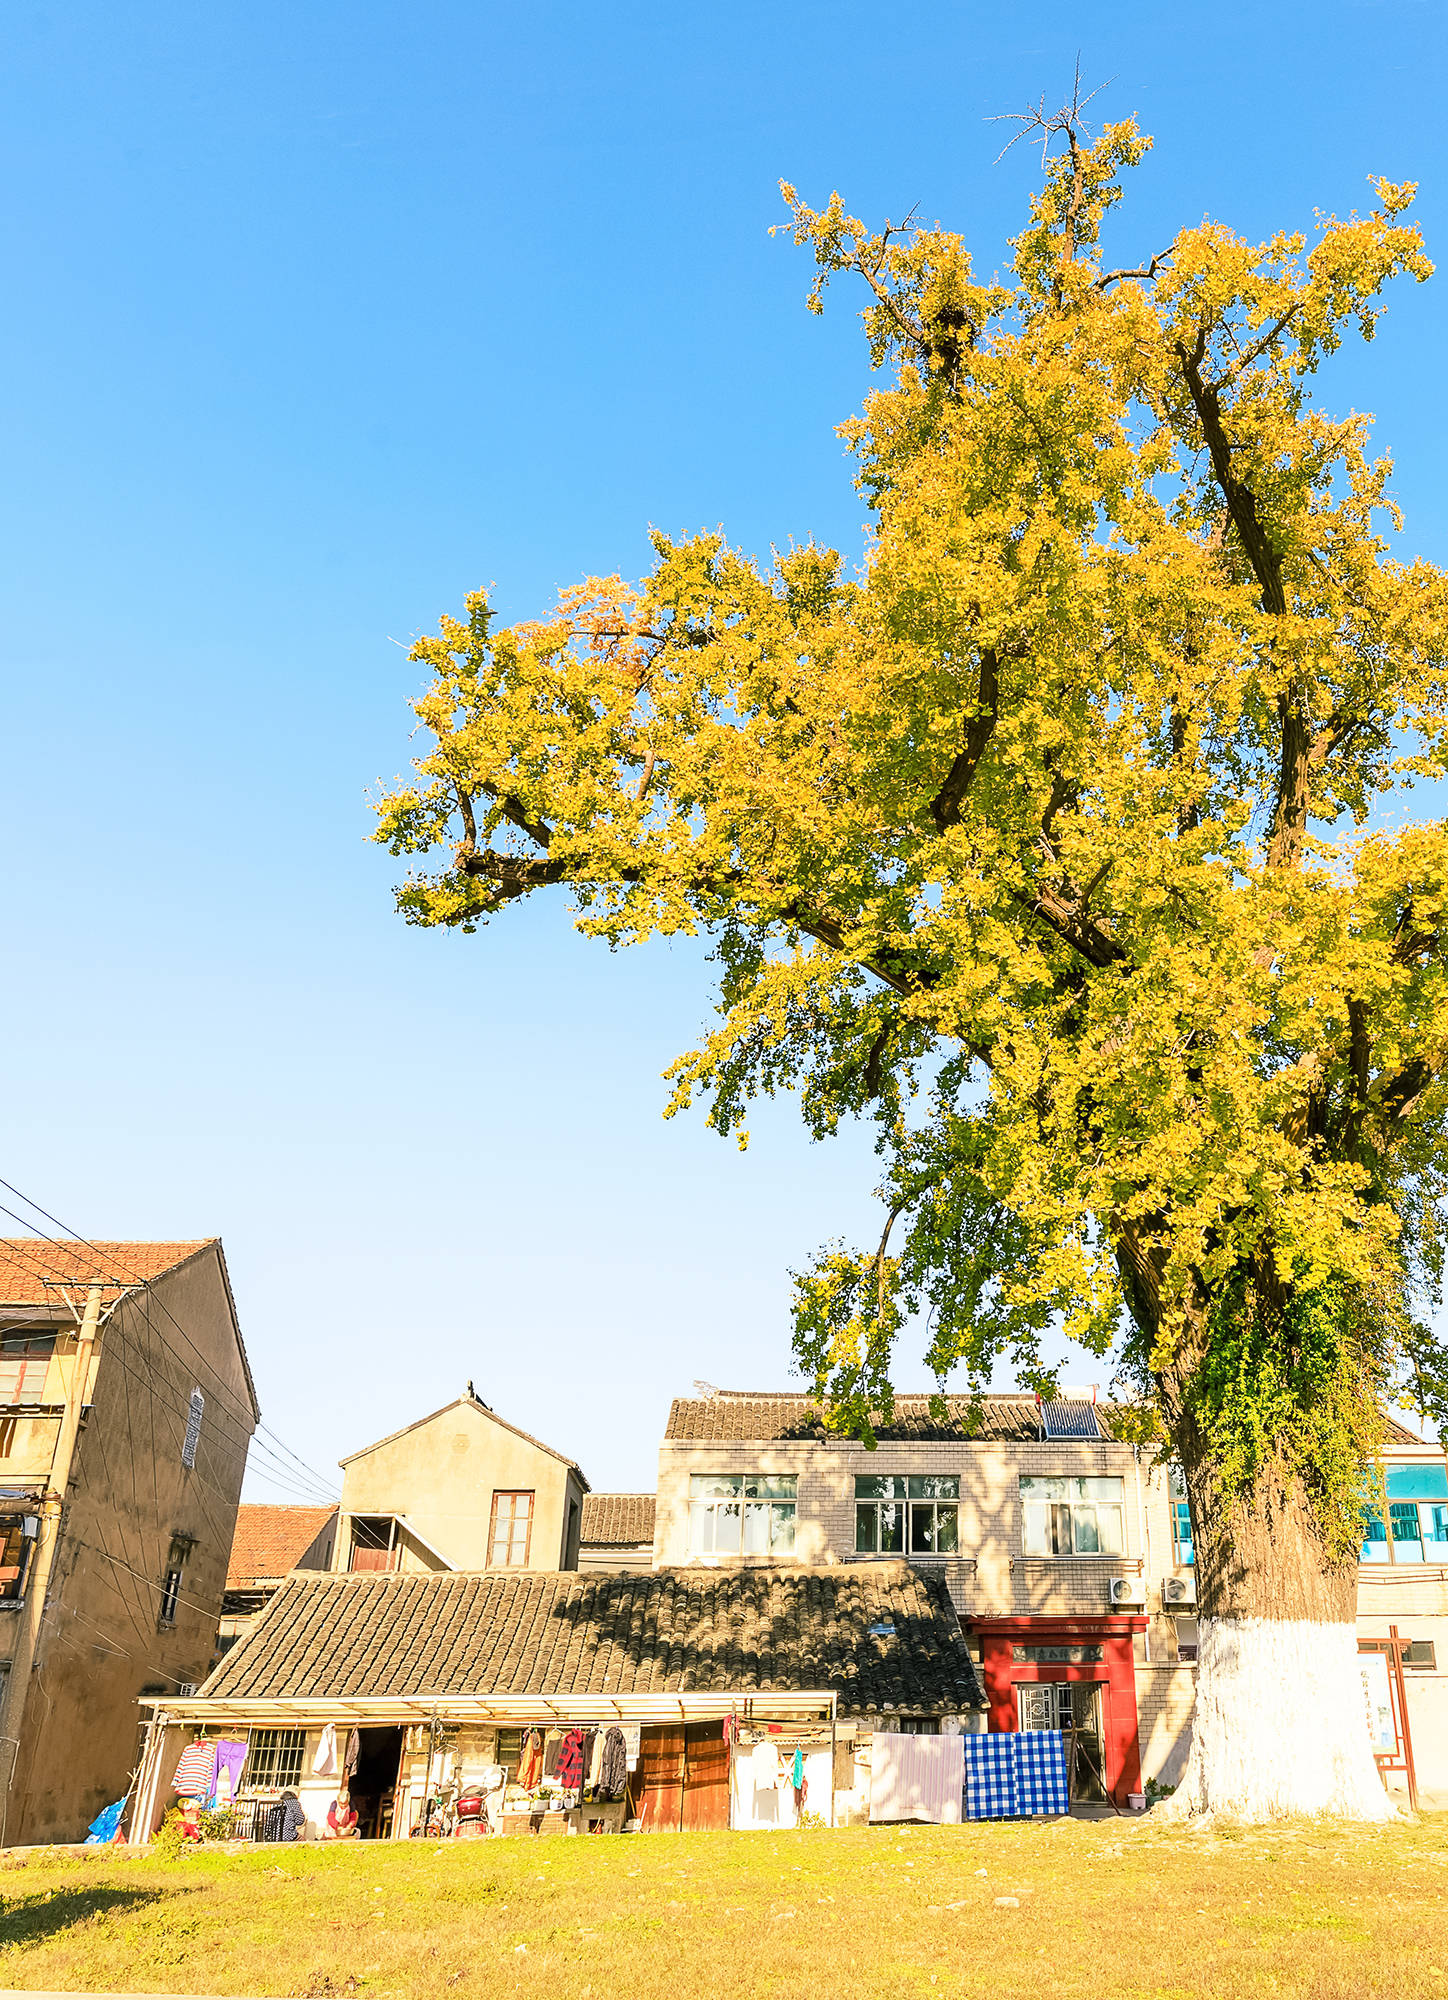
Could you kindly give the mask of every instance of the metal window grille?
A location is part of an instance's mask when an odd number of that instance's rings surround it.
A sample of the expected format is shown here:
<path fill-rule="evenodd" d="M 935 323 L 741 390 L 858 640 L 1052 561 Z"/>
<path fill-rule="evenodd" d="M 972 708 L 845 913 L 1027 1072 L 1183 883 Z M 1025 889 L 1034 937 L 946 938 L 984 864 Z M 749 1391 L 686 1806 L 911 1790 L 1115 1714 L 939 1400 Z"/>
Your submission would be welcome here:
<path fill-rule="evenodd" d="M 175 1622 L 182 1581 L 182 1570 L 172 1569 L 166 1572 L 159 1612 L 159 1621 L 164 1624 L 171 1624 Z"/>
<path fill-rule="evenodd" d="M 292 1788 L 301 1781 L 303 1767 L 305 1734 L 303 1730 L 257 1729 L 249 1733 L 247 1758 L 244 1770 L 244 1784 L 249 1791 Z"/>
<path fill-rule="evenodd" d="M 205 1403 L 204 1395 L 197 1386 L 191 1393 L 187 1425 L 182 1450 L 182 1463 L 189 1469 L 194 1469 Z"/>

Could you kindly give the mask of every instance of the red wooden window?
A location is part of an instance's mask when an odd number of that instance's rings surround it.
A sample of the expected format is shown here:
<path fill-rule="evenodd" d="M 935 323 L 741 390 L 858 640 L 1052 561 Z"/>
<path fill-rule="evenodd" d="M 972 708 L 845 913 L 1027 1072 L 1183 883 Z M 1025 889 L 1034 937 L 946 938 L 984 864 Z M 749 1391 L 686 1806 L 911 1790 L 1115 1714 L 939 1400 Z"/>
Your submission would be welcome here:
<path fill-rule="evenodd" d="M 25 1573 L 29 1554 L 33 1545 L 31 1539 L 25 1536 L 23 1517 L 19 1515 L 0 1516 L 0 1601 L 17 1601 L 22 1598 Z"/>
<path fill-rule="evenodd" d="M 55 1343 L 55 1335 L 49 1334 L 44 1336 L 7 1338 L 0 1342 L 0 1404 L 21 1404 L 38 1402 L 43 1398 L 47 1368 Z"/>
<path fill-rule="evenodd" d="M 534 1496 L 532 1492 L 494 1492 L 490 1536 L 490 1566 L 527 1567 L 529 1555 Z"/>

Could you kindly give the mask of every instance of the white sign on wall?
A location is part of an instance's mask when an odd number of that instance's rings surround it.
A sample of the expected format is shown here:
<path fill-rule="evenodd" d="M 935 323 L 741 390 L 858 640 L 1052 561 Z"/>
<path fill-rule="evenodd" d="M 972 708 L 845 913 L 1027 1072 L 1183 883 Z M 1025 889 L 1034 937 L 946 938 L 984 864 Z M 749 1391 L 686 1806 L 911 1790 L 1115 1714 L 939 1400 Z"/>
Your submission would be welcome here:
<path fill-rule="evenodd" d="M 1379 1652 L 1359 1654 L 1358 1664 L 1361 1672 L 1368 1732 L 1375 1754 L 1394 1754 L 1398 1747 L 1397 1736 L 1392 1707 L 1387 1654 Z"/>

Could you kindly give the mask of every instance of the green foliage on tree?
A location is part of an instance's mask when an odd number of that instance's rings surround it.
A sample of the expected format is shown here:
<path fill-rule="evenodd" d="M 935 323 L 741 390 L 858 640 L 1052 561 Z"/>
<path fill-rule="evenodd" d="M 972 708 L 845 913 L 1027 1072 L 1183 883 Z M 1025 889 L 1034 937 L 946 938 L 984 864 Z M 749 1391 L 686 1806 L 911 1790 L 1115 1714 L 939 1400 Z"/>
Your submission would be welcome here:
<path fill-rule="evenodd" d="M 1255 244 L 1206 222 L 1130 268 L 1108 265 L 1101 232 L 1150 143 L 1127 121 L 1090 143 L 1070 115 L 1001 275 L 978 276 L 960 235 L 936 227 L 866 227 L 834 197 L 818 211 L 785 186 L 792 233 L 818 267 L 811 307 L 838 278 L 865 285 L 864 328 L 880 384 L 844 427 L 874 519 L 860 567 L 809 541 L 760 565 L 712 534 L 654 541 L 656 565 L 641 585 L 590 577 L 546 621 L 498 629 L 483 595 L 413 649 L 432 679 L 415 710 L 431 741 L 414 780 L 380 802 L 376 838 L 416 864 L 398 899 L 410 922 L 476 927 L 522 894 L 565 884 L 582 930 L 616 945 L 682 933 L 710 939 L 718 975 L 719 1025 L 673 1068 L 671 1111 L 702 1100 L 714 1127 L 742 1138 L 756 1096 L 794 1090 L 811 1134 L 872 1120 L 887 1222 L 878 1243 L 825 1249 L 797 1279 L 796 1354 L 841 1429 L 869 1438 L 903 1328 L 922 1321 L 938 1381 L 981 1385 L 1004 1358 L 1025 1382 L 1049 1386 L 1042 1341 L 1051 1327 L 1118 1363 L 1146 1425 L 1184 1457 L 1198 1514 L 1242 1523 L 1271 1487 L 1300 1510 L 1325 1572 L 1349 1562 L 1361 1479 L 1385 1401 L 1406 1390 L 1430 1414 L 1448 1414 L 1443 1352 L 1422 1323 L 1442 1272 L 1448 851 L 1442 823 L 1412 817 L 1414 783 L 1442 776 L 1448 749 L 1448 594 L 1441 569 L 1394 553 L 1390 460 L 1371 454 L 1369 420 L 1323 409 L 1314 379 L 1346 338 L 1372 339 L 1389 280 L 1430 275 L 1405 186 L 1377 182 L 1373 209 Z M 1226 1602 L 1206 1522 L 1203 1581 Z"/>

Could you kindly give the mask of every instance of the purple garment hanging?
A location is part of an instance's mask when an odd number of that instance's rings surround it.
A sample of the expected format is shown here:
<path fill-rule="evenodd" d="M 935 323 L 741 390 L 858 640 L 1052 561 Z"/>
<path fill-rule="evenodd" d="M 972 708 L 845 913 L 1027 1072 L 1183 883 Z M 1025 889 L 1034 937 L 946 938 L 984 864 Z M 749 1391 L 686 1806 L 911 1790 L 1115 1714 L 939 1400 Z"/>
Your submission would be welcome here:
<path fill-rule="evenodd" d="M 208 1803 L 216 1805 L 222 1771 L 227 1771 L 229 1779 L 229 1795 L 226 1803 L 234 1801 L 239 1785 L 241 1772 L 247 1756 L 248 1744 L 219 1738 L 216 1743 L 216 1767 Z"/>

